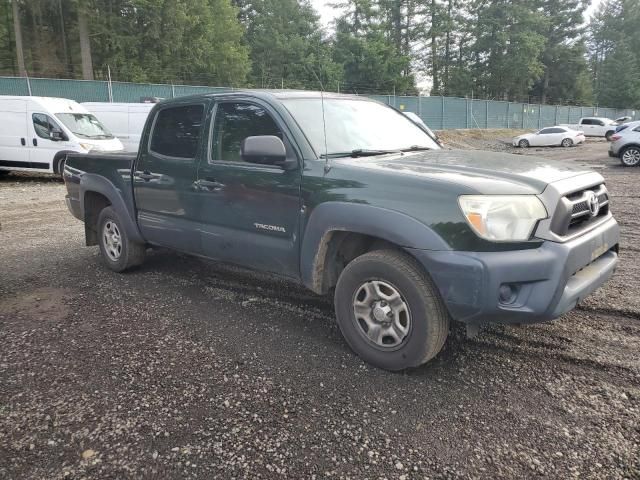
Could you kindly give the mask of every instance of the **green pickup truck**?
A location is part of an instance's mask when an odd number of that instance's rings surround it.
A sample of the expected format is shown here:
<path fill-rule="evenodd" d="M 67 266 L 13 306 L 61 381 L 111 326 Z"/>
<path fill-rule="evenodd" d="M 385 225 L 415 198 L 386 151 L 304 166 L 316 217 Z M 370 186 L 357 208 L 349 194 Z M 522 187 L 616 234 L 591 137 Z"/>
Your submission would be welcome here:
<path fill-rule="evenodd" d="M 160 246 L 287 277 L 322 295 L 333 292 L 337 321 L 347 343 L 366 361 L 383 369 L 398 370 L 426 363 L 441 350 L 448 334 L 450 319 L 465 323 L 470 331 L 487 322 L 527 323 L 551 320 L 570 310 L 611 277 L 618 260 L 619 228 L 610 211 L 610 197 L 599 173 L 537 158 L 490 152 L 443 150 L 428 131 L 395 109 L 366 98 L 325 93 L 285 91 L 231 91 L 169 100 L 156 105 L 149 115 L 137 155 L 89 153 L 68 155 L 65 168 L 66 202 L 73 215 L 84 222 L 87 245 L 99 245 L 104 263 L 117 273 L 142 264 L 148 246 Z"/>

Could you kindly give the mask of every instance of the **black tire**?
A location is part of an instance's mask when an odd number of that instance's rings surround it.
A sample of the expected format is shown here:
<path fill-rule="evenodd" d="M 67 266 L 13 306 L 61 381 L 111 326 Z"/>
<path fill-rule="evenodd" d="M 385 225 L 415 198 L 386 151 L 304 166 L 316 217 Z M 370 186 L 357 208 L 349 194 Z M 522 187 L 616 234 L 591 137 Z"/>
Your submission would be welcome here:
<path fill-rule="evenodd" d="M 335 308 L 338 324 L 347 343 L 363 360 L 377 367 L 392 371 L 396 371 L 424 364 L 438 354 L 444 345 L 449 329 L 449 316 L 437 289 L 428 275 L 414 258 L 405 253 L 393 250 L 377 250 L 365 254 L 355 259 L 347 265 L 341 274 L 335 290 Z M 372 281 L 385 283 L 394 287 L 400 295 L 403 303 L 408 309 L 408 330 L 401 342 L 392 347 L 381 346 L 368 337 L 362 325 L 363 320 L 356 318 L 355 305 L 364 284 Z"/>
<path fill-rule="evenodd" d="M 100 213 L 98 219 L 98 242 L 102 258 L 107 267 L 116 272 L 122 272 L 142 264 L 144 260 L 146 249 L 145 245 L 130 240 L 125 229 L 120 217 L 114 209 L 110 206 L 104 208 Z M 114 248 L 113 244 L 109 245 L 108 235 L 106 231 L 107 226 L 113 234 L 117 231 L 119 242 L 119 247 Z M 116 255 L 112 252 L 119 253 Z"/>
<path fill-rule="evenodd" d="M 11 172 L 7 170 L 0 170 L 0 177 L 2 177 L 7 175 Z"/>
<path fill-rule="evenodd" d="M 61 159 L 58 164 L 58 173 L 60 177 L 61 180 L 64 181 L 64 169 L 66 161 L 66 157 L 62 159 Z"/>
<path fill-rule="evenodd" d="M 521 148 L 528 148 L 530 145 L 528 141 L 529 140 L 523 139 L 518 142 L 518 146 Z"/>
<path fill-rule="evenodd" d="M 562 139 L 561 146 L 566 148 L 571 147 L 573 146 L 573 142 L 572 139 L 568 138 Z"/>
<path fill-rule="evenodd" d="M 627 147 L 620 151 L 619 156 L 621 163 L 626 167 L 634 167 L 640 165 L 640 147 L 633 145 L 628 147 Z"/>
<path fill-rule="evenodd" d="M 607 141 L 611 141 L 611 137 L 614 135 L 615 131 L 611 130 L 613 131 L 610 131 L 606 132 L 605 137 Z"/>

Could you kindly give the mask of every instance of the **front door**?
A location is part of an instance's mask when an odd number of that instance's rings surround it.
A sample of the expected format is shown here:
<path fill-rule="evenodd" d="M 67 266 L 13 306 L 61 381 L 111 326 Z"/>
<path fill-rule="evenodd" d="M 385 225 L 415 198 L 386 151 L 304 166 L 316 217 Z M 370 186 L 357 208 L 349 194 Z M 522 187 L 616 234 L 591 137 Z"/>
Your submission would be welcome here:
<path fill-rule="evenodd" d="M 53 171 L 53 163 L 56 153 L 69 147 L 67 135 L 63 133 L 60 140 L 53 140 L 51 132 L 55 130 L 63 132 L 58 123 L 48 115 L 44 113 L 31 113 L 28 143 L 31 168 Z"/>
<path fill-rule="evenodd" d="M 198 171 L 198 180 L 200 184 L 201 230 L 202 248 L 206 256 L 261 270 L 279 273 L 294 277 L 299 276 L 298 257 L 301 169 L 284 170 L 277 166 L 244 162 L 240 155 L 240 145 L 247 136 L 275 135 L 282 139 L 286 148 L 288 158 L 298 158 L 284 124 L 268 105 L 249 100 L 245 101 L 230 100 L 220 102 L 216 105 L 207 154 L 202 159 Z"/>
<path fill-rule="evenodd" d="M 197 224 L 198 194 L 194 188 L 197 172 L 198 159 L 203 150 L 202 135 L 207 105 L 203 103 L 180 103 L 156 110 L 149 138 L 143 137 L 142 141 L 147 143 L 140 146 L 140 154 L 133 171 L 133 181 L 139 226 L 145 239 L 151 243 L 197 254 L 201 253 Z"/>

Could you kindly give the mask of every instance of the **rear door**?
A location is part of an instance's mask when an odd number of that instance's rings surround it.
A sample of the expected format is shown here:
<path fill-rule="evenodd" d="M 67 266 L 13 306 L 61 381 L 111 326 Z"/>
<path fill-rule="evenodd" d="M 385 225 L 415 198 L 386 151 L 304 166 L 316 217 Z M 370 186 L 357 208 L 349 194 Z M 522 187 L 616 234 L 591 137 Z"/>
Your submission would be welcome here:
<path fill-rule="evenodd" d="M 579 126 L 586 136 L 593 136 L 597 134 L 594 131 L 595 126 L 594 123 L 595 121 L 591 119 L 583 119 Z"/>
<path fill-rule="evenodd" d="M 286 125 L 269 105 L 254 99 L 238 100 L 218 100 L 214 111 L 215 119 L 211 125 L 208 152 L 203 158 L 198 171 L 198 181 L 202 183 L 199 193 L 201 212 L 200 220 L 203 250 L 207 256 L 261 270 L 274 272 L 294 277 L 299 277 L 298 255 L 301 175 L 300 158 Z M 274 135 L 282 139 L 286 149 L 288 158 L 297 159 L 299 168 L 284 170 L 278 166 L 244 162 L 240 156 L 240 145 L 247 136 Z"/>
<path fill-rule="evenodd" d="M 535 136 L 535 146 L 547 146 L 552 144 L 553 140 L 553 135 L 550 128 L 546 128 L 539 131 Z"/>
<path fill-rule="evenodd" d="M 561 144 L 565 132 L 563 129 L 559 128 L 552 127 L 547 129 L 549 132 L 547 136 L 548 146 L 556 146 Z"/>
<path fill-rule="evenodd" d="M 196 180 L 198 159 L 203 150 L 202 140 L 208 102 L 200 100 L 196 102 L 185 102 L 169 104 L 155 111 L 150 135 L 144 138 L 133 173 L 133 181 L 139 226 L 145 238 L 151 243 L 193 253 L 201 253 L 199 233 L 197 229 L 199 193 L 193 188 Z"/>
<path fill-rule="evenodd" d="M 0 118 L 2 126 L 0 129 L 0 167 L 7 168 L 30 168 L 29 155 L 29 150 L 27 146 L 27 101 L 20 99 L 0 99 Z"/>

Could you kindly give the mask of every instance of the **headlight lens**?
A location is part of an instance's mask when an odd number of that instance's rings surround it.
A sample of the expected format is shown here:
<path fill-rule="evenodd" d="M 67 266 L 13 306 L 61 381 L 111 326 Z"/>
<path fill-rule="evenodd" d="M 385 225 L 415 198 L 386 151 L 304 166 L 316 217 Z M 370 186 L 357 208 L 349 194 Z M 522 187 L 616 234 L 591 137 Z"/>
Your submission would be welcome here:
<path fill-rule="evenodd" d="M 103 150 L 103 148 L 101 146 L 84 143 L 80 143 L 80 146 L 84 149 L 88 151 L 102 152 Z"/>
<path fill-rule="evenodd" d="M 459 205 L 469 224 L 476 234 L 485 239 L 492 241 L 525 241 L 529 239 L 535 226 L 538 221 L 547 217 L 547 213 L 543 204 L 536 196 L 530 195 L 464 195 L 459 197 Z"/>

